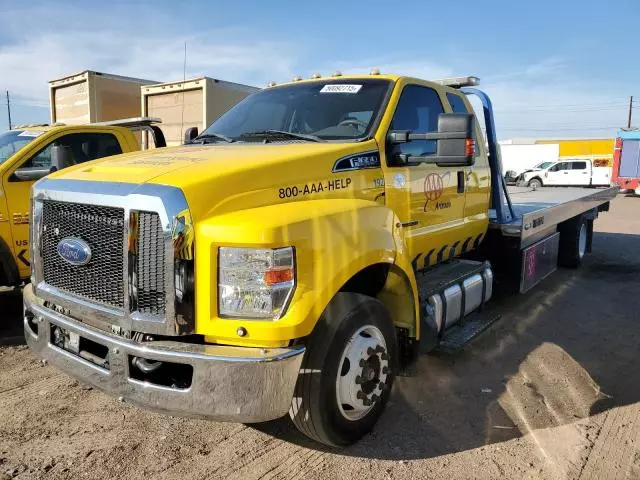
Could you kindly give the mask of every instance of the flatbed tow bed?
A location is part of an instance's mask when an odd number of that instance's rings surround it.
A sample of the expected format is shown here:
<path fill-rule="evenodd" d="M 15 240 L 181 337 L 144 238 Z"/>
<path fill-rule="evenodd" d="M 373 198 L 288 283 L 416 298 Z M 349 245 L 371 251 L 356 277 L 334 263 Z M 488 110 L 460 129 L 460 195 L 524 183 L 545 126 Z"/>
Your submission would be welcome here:
<path fill-rule="evenodd" d="M 544 187 L 534 190 L 528 187 L 509 186 L 507 190 L 515 217 L 508 221 L 499 222 L 495 217 L 491 219 L 490 228 L 500 230 L 504 236 L 520 237 L 520 247 L 525 248 L 549 233 L 561 223 L 591 210 L 595 209 L 600 211 L 608 209 L 607 203 L 615 197 L 618 191 L 618 187 L 598 188 L 600 189 L 573 187 Z"/>

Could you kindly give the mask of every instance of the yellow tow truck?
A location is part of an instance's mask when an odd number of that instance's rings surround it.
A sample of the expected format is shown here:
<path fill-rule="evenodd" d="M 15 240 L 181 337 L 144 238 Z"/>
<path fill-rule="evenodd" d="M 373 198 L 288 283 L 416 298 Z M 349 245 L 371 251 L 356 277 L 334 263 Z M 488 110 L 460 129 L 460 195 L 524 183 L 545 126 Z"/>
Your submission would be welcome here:
<path fill-rule="evenodd" d="M 139 143 L 134 132 L 140 130 L 148 130 L 159 146 L 164 146 L 164 138 L 161 131 L 155 125 L 160 120 L 147 118 L 134 118 L 122 120 L 84 125 L 44 124 L 33 124 L 20 126 L 0 134 L 0 286 L 15 286 L 30 277 L 29 220 L 30 191 L 35 181 L 47 175 L 57 168 L 52 163 L 52 152 L 61 148 L 67 150 L 66 156 L 69 165 L 77 164 L 96 159 L 139 150 Z"/>
<path fill-rule="evenodd" d="M 561 265 L 577 267 L 590 250 L 594 219 L 607 207 L 616 190 L 571 188 L 508 191 L 502 178 L 491 105 L 474 76 L 431 81 L 374 72 L 370 75 L 319 77 L 271 86 L 245 98 L 199 134 L 190 130 L 187 145 L 158 151 L 136 152 L 69 168 L 39 181 L 32 190 L 32 278 L 24 290 L 24 327 L 27 344 L 38 356 L 73 376 L 126 401 L 171 414 L 253 423 L 288 415 L 304 434 L 329 446 L 353 443 L 374 427 L 389 399 L 395 375 L 418 354 L 437 348 L 460 349 L 496 319 L 481 312 L 494 290 L 494 273 L 516 291 L 527 291 Z M 484 109 L 487 144 L 469 102 L 466 96 L 477 95 Z"/>

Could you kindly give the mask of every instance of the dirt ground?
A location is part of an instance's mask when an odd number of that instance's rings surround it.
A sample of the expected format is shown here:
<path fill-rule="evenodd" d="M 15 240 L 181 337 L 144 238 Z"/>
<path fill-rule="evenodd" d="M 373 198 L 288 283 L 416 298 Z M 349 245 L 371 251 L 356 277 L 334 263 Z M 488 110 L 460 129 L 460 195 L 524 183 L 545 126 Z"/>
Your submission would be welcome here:
<path fill-rule="evenodd" d="M 612 210 L 597 221 L 592 255 L 580 271 L 561 270 L 526 295 L 499 300 L 495 306 L 503 318 L 461 354 L 422 356 L 411 377 L 398 378 L 389 406 L 373 433 L 354 446 L 343 450 L 329 450 L 310 442 L 284 420 L 252 427 L 170 417 L 145 411 L 88 388 L 36 360 L 23 344 L 0 346 L 0 478 L 78 478 L 301 479 L 536 478 L 640 479 L 640 198 L 620 196 L 612 203 Z M 20 293 L 0 293 L 1 342 L 14 344 L 21 331 Z"/>

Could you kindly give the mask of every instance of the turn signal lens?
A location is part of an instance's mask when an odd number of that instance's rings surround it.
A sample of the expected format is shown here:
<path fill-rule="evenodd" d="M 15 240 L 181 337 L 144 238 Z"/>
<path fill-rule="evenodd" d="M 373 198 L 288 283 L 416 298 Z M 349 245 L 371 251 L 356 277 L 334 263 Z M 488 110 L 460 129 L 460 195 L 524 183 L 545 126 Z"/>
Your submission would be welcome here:
<path fill-rule="evenodd" d="M 471 157 L 475 156 L 475 140 L 471 138 L 467 138 L 465 142 L 465 156 L 467 157 Z"/>
<path fill-rule="evenodd" d="M 293 269 L 288 269 L 284 270 L 273 270 L 265 272 L 265 285 L 273 285 L 286 282 L 292 281 L 294 277 Z"/>

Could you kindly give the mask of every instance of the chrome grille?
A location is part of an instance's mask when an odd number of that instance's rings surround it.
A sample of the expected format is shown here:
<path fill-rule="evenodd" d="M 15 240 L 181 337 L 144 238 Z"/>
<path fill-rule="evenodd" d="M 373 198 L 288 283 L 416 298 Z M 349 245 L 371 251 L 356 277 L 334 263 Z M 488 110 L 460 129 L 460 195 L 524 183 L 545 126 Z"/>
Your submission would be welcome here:
<path fill-rule="evenodd" d="M 135 266 L 134 288 L 136 292 L 134 311 L 154 315 L 160 315 L 165 313 L 165 302 L 166 298 L 165 287 L 165 267 L 163 231 L 159 215 L 155 213 L 145 212 L 138 212 L 137 219 L 137 228 L 138 234 L 137 251 Z"/>
<path fill-rule="evenodd" d="M 51 286 L 78 296 L 97 302 L 120 308 L 124 308 L 124 284 L 123 280 L 124 258 L 123 252 L 124 232 L 124 209 L 120 208 L 44 200 L 42 209 L 41 242 L 44 281 Z M 61 258 L 57 251 L 58 242 L 67 237 L 76 237 L 85 241 L 91 249 L 91 260 L 85 265 L 73 265 Z"/>

